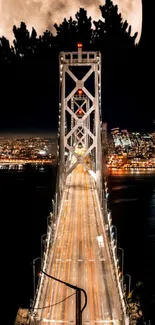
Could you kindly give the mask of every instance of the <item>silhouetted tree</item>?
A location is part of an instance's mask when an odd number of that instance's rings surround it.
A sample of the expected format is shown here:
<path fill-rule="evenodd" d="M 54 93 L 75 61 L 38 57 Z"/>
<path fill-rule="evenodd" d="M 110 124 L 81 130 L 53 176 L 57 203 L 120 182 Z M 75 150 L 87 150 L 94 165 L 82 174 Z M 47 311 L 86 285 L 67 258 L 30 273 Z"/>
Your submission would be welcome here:
<path fill-rule="evenodd" d="M 92 41 L 95 49 L 100 51 L 102 56 L 102 106 L 107 108 L 104 114 L 106 120 L 108 120 L 108 109 L 110 108 L 111 111 L 116 124 L 120 122 L 120 115 L 124 116 L 124 120 L 126 116 L 125 110 L 128 111 L 130 106 L 131 113 L 128 117 L 128 121 L 132 115 L 132 108 L 135 112 L 135 104 L 132 97 L 133 96 L 136 82 L 133 77 L 136 64 L 136 50 L 135 42 L 136 34 L 131 37 L 131 27 L 128 27 L 128 23 L 122 21 L 121 14 L 118 13 L 118 7 L 113 4 L 111 0 L 107 0 L 104 6 L 100 6 L 102 20 L 94 21 L 95 28 Z M 112 110 L 112 106 L 116 108 L 112 112 Z M 125 105 L 128 105 L 127 110 Z"/>
<path fill-rule="evenodd" d="M 55 38 L 51 32 L 47 30 L 47 31 L 44 32 L 42 36 L 39 37 L 38 45 L 37 50 L 37 55 L 39 55 L 41 57 L 45 58 L 49 57 L 51 60 L 53 57 L 53 56 L 57 54 L 58 56 L 57 49 L 57 48 L 55 44 Z M 52 54 L 52 58 L 51 57 Z"/>
<path fill-rule="evenodd" d="M 56 108 L 58 103 L 58 80 L 59 76 L 58 55 L 60 51 L 71 51 L 77 49 L 77 42 L 83 42 L 83 50 L 99 50 L 102 55 L 102 84 L 104 96 L 102 102 L 104 107 L 114 106 L 114 103 L 122 108 L 120 104 L 120 98 L 123 98 L 123 92 L 128 95 L 131 91 L 131 78 L 134 66 L 133 54 L 136 49 L 135 44 L 135 36 L 131 36 L 131 29 L 126 22 L 123 24 L 121 16 L 118 12 L 118 8 L 109 0 L 107 0 L 105 5 L 100 7 L 102 20 L 94 22 L 95 29 L 93 29 L 91 17 L 88 17 L 86 9 L 82 8 L 75 14 L 75 20 L 71 16 L 68 21 L 66 17 L 60 25 L 55 24 L 56 33 L 55 37 L 50 31 L 45 31 L 42 35 L 38 36 L 35 29 L 28 31 L 26 24 L 22 21 L 19 27 L 13 26 L 14 39 L 12 48 L 9 43 L 5 38 L 1 39 L 0 48 L 0 54 L 1 62 L 6 62 L 9 66 L 8 77 L 11 81 L 14 77 L 16 89 L 20 88 L 20 93 L 24 97 L 26 92 L 26 99 L 23 104 L 27 109 L 31 111 L 31 118 L 35 120 L 35 116 L 41 114 L 41 109 L 37 110 L 41 103 L 54 102 Z M 20 100 L 15 107 L 21 106 Z M 56 113 L 51 114 L 56 118 Z M 18 101 L 18 95 L 15 100 Z M 104 112 L 105 120 L 107 118 Z M 33 106 L 33 110 L 29 108 Z"/>
<path fill-rule="evenodd" d="M 92 35 L 92 18 L 87 16 L 87 12 L 84 8 L 80 8 L 80 9 L 75 15 L 76 20 L 73 20 L 71 16 L 69 20 L 65 18 L 63 22 L 58 26 L 56 23 L 54 26 L 55 28 L 57 33 L 56 38 L 56 43 L 58 44 L 58 48 L 62 51 L 64 51 L 69 50 L 67 51 L 76 50 L 77 48 L 77 43 L 82 41 L 84 50 L 89 50 L 90 48 L 91 41 Z"/>
<path fill-rule="evenodd" d="M 24 59 L 32 55 L 32 45 L 30 42 L 30 35 L 29 31 L 28 31 L 25 23 L 23 22 L 22 21 L 19 28 L 17 28 L 14 24 L 13 29 L 13 31 L 15 39 L 13 41 L 14 46 L 16 55 L 19 56 Z"/>
<path fill-rule="evenodd" d="M 111 63 L 116 63 L 121 62 L 121 64 L 128 61 L 132 52 L 135 51 L 135 40 L 137 33 L 134 34 L 134 36 L 131 36 L 131 26 L 128 26 L 127 21 L 123 22 L 122 19 L 121 14 L 118 13 L 118 9 L 117 5 L 113 5 L 112 0 L 107 0 L 105 5 L 100 7 L 100 9 L 103 20 L 95 21 L 94 20 L 95 30 L 93 34 L 93 43 L 96 49 L 98 49 L 104 56 L 108 55 L 107 60 Z"/>
<path fill-rule="evenodd" d="M 66 17 L 63 22 L 58 26 L 56 23 L 54 26 L 55 28 L 57 33 L 56 36 L 56 42 L 58 45 L 59 52 L 60 51 L 64 51 L 71 50 L 75 49 L 75 47 L 77 39 L 77 22 L 70 17 L 71 18 L 67 21 Z"/>
<path fill-rule="evenodd" d="M 135 45 L 135 41 L 137 34 L 136 32 L 133 37 L 132 35 L 131 37 L 131 26 L 128 26 L 128 25 L 127 21 L 123 22 L 122 19 L 121 14 L 118 13 L 118 6 L 113 4 L 112 0 L 107 0 L 105 4 L 105 5 L 99 7 L 102 15 L 103 21 L 99 20 L 98 22 L 94 21 L 94 26 L 95 24 L 96 29 L 94 33 L 94 39 L 97 46 L 99 50 L 105 49 L 104 50 L 108 50 L 109 46 L 116 49 L 121 47 L 122 46 L 123 48 L 128 47 Z"/>
<path fill-rule="evenodd" d="M 7 64 L 11 63 L 14 57 L 14 50 L 12 46 L 10 48 L 10 44 L 8 40 L 7 40 L 4 36 L 0 38 L 0 63 L 2 64 L 6 63 Z"/>
<path fill-rule="evenodd" d="M 92 19 L 90 16 L 88 19 L 87 15 L 87 11 L 82 8 L 80 8 L 79 12 L 77 12 L 75 16 L 77 20 L 77 40 L 78 42 L 82 42 L 84 51 L 85 50 L 90 50 L 92 41 L 92 36 L 93 32 L 92 27 Z"/>

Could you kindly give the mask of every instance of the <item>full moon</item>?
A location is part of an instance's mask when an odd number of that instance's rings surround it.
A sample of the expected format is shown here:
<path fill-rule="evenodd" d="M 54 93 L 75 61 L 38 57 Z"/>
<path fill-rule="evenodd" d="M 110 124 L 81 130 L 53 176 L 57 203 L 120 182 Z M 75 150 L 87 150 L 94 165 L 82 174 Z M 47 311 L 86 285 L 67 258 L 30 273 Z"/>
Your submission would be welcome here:
<path fill-rule="evenodd" d="M 132 33 L 132 35 L 136 32 L 138 32 L 137 39 L 136 37 L 136 42 L 138 43 L 140 39 L 142 30 L 142 4 L 141 0 L 113 0 L 114 5 L 118 5 L 118 11 L 121 13 L 123 20 L 127 20 L 128 24 L 131 25 L 132 29 L 131 35 Z"/>
<path fill-rule="evenodd" d="M 89 5 L 87 0 L 65 0 L 67 1 L 60 0 L 54 1 L 56 0 L 0 0 L 0 36 L 4 36 L 9 39 L 12 43 L 13 35 L 12 29 L 13 25 L 19 26 L 21 21 L 25 22 L 29 31 L 33 27 L 35 28 L 38 34 L 42 34 L 46 29 L 50 30 L 54 33 L 54 29 L 53 27 L 54 23 L 61 23 L 66 16 L 67 20 L 70 16 L 75 17 L 75 13 L 79 10 L 80 7 L 87 9 L 88 16 L 92 16 L 92 20 L 97 20 L 101 19 L 101 13 L 100 15 L 99 5 L 103 5 L 105 1 L 97 0 L 89 0 Z M 138 43 L 140 39 L 141 35 L 142 23 L 142 7 L 141 0 L 113 0 L 113 3 L 118 5 L 118 12 L 121 13 L 123 20 L 127 20 L 128 24 L 132 26 L 132 35 L 136 32 L 138 32 L 138 37 L 137 35 L 136 42 Z"/>

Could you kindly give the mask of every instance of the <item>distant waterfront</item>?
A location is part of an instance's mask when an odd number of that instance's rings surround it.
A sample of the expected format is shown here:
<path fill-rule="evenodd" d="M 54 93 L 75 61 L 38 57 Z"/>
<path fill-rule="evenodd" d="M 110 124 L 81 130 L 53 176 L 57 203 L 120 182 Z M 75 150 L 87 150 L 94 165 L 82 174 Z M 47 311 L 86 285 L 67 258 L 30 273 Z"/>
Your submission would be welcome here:
<path fill-rule="evenodd" d="M 117 175 L 121 176 L 128 175 L 140 175 L 138 174 L 144 175 L 142 174 L 147 175 L 155 175 L 155 168 L 130 168 L 126 169 L 120 168 L 119 169 L 115 168 L 109 168 L 108 171 L 108 175 L 114 175 L 112 176 Z"/>
<path fill-rule="evenodd" d="M 32 260 L 40 255 L 41 237 L 46 232 L 47 220 L 52 205 L 51 201 L 55 193 L 55 185 L 56 167 L 47 165 L 42 168 L 34 168 L 28 166 L 22 170 L 0 170 L 0 181 L 1 185 L 0 189 L 1 201 L 1 216 L 8 248 L 4 250 L 5 254 L 3 261 L 8 272 L 9 276 L 5 273 L 3 279 L 6 284 L 6 290 L 9 294 L 9 299 L 12 303 L 9 307 L 10 323 L 8 320 L 7 325 L 12 325 L 19 305 L 29 307 L 30 301 L 33 297 L 32 286 Z M 148 173 L 148 172 L 133 174 L 125 171 L 125 174 L 118 174 L 115 172 L 109 175 L 108 188 L 109 186 L 109 206 L 112 211 L 113 224 L 117 225 L 118 231 L 118 245 L 124 249 L 125 256 L 124 263 L 124 271 L 132 275 L 132 287 L 139 280 L 144 281 L 146 289 L 146 303 L 151 311 L 149 302 L 155 293 L 155 282 L 154 278 L 155 270 L 155 173 Z M 10 259 L 13 255 L 13 265 Z M 1 247 L 5 246 L 3 241 Z M 35 266 L 39 269 L 39 264 Z"/>

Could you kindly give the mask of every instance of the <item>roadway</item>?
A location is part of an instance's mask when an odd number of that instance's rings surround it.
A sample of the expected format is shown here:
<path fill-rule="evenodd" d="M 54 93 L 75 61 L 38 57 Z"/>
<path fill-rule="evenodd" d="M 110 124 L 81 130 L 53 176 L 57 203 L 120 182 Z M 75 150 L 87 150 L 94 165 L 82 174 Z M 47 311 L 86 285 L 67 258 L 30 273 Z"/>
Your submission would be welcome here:
<path fill-rule="evenodd" d="M 118 298 L 118 292 L 116 288 L 115 278 L 111 263 L 109 252 L 107 246 L 106 235 L 101 216 L 101 213 L 94 181 L 87 171 L 85 171 L 82 165 L 78 165 L 72 172 L 67 179 L 64 195 L 57 226 L 53 247 L 46 272 L 51 275 L 62 280 L 85 289 L 88 297 L 88 301 L 87 306 L 82 315 L 83 324 L 120 324 L 117 320 L 121 318 L 120 302 Z M 45 277 L 43 292 L 39 304 L 39 308 L 46 307 L 38 310 L 38 315 L 40 320 L 39 324 L 75 324 L 75 291 L 56 281 Z M 59 302 L 71 295 L 73 295 L 60 304 Z M 82 295 L 82 305 L 84 302 L 84 298 Z M 99 238 L 104 240 L 99 242 Z"/>

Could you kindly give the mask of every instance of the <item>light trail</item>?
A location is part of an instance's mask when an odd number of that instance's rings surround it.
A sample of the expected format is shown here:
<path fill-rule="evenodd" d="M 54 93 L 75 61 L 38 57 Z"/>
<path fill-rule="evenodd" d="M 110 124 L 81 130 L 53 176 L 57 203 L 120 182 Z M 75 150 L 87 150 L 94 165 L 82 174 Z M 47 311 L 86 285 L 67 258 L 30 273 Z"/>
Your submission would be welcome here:
<path fill-rule="evenodd" d="M 53 256 L 49 261 L 47 273 L 61 280 L 83 288 L 86 292 L 88 297 L 88 302 L 83 314 L 83 324 L 88 323 L 97 323 L 120 324 L 117 320 L 121 318 L 121 311 L 117 288 L 113 270 L 111 265 L 111 261 L 106 237 L 100 217 L 100 207 L 98 203 L 96 190 L 94 181 L 87 171 L 85 171 L 82 165 L 78 165 L 72 173 L 67 177 L 65 192 L 60 215 L 60 221 L 57 227 L 57 235 L 54 241 Z M 39 324 L 48 323 L 52 323 L 69 322 L 75 324 L 75 295 L 61 303 L 49 308 L 38 311 Z M 74 291 L 62 284 L 46 277 L 42 295 L 38 307 L 55 304 L 72 294 Z M 100 248 L 97 238 L 102 235 L 104 245 Z M 82 306 L 84 302 L 84 298 L 82 294 Z"/>

